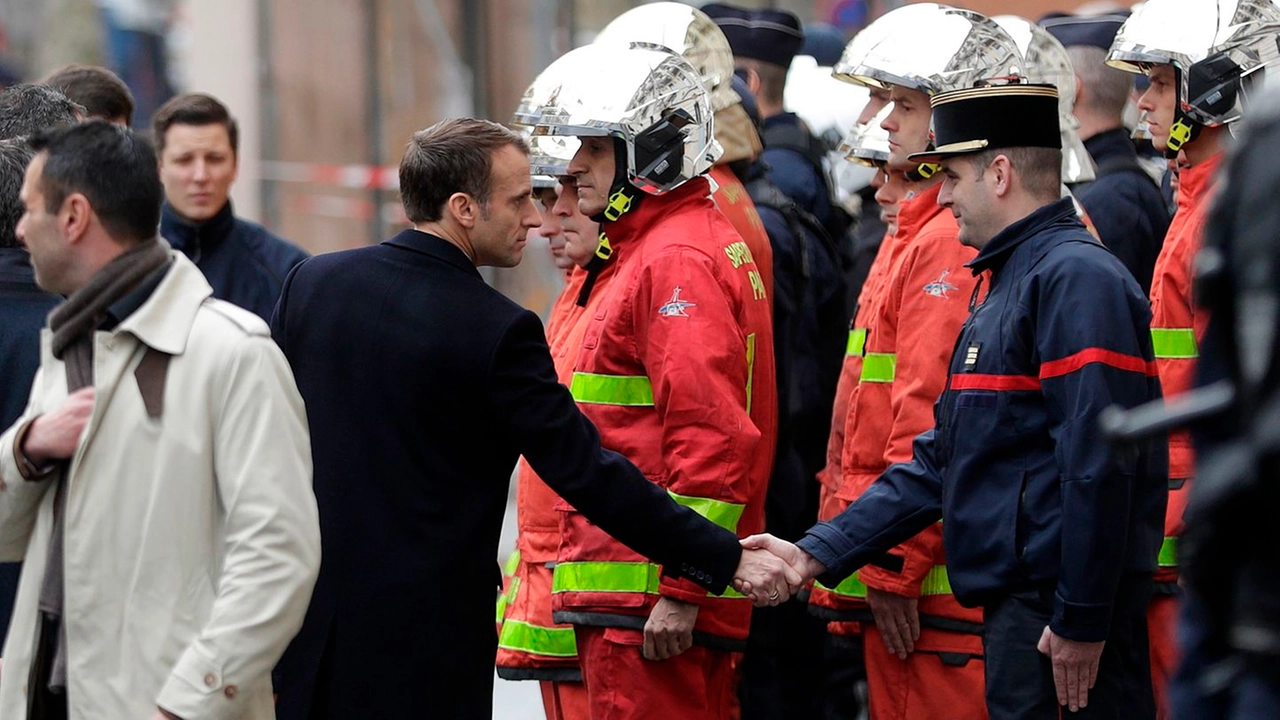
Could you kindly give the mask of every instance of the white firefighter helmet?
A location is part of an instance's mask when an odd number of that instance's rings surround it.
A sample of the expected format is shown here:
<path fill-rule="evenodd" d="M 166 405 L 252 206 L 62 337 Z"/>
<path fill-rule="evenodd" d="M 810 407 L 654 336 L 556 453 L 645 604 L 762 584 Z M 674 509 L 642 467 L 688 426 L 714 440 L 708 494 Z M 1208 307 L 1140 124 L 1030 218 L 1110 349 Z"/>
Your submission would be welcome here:
<path fill-rule="evenodd" d="M 876 166 L 887 162 L 889 155 L 889 132 L 880 127 L 894 107 L 890 104 L 881 109 L 872 120 L 864 124 L 855 123 L 846 134 L 838 150 L 844 159 L 850 162 L 866 166 Z"/>
<path fill-rule="evenodd" d="M 1096 178 L 1096 167 L 1078 133 L 1079 121 L 1074 114 L 1076 78 L 1069 56 L 1064 46 L 1046 30 L 1023 18 L 1011 15 L 1004 15 L 991 18 L 1013 38 L 1023 56 L 1023 70 L 1029 82 L 1051 84 L 1058 89 L 1060 126 L 1063 153 L 1062 180 L 1068 184 L 1090 181 Z"/>
<path fill-rule="evenodd" d="M 595 43 L 570 51 L 551 64 L 527 90 L 513 116 L 513 123 L 532 127 L 534 136 L 614 136 L 625 145 L 627 182 L 648 194 L 660 195 L 710 170 L 722 151 L 713 136 L 713 115 L 708 92 L 694 68 L 682 57 L 665 48 L 646 44 Z"/>
<path fill-rule="evenodd" d="M 1255 83 L 1263 79 L 1265 68 L 1276 64 L 1280 57 L 1277 37 L 1280 32 L 1280 8 L 1271 0 L 1149 0 L 1140 6 L 1119 30 L 1108 54 L 1107 64 L 1134 73 L 1147 73 L 1152 65 L 1173 65 L 1178 75 L 1178 111 L 1192 122 L 1208 126 L 1218 126 L 1239 120 Z M 1190 137 L 1190 126 L 1179 127 L 1179 118 L 1171 129 L 1169 148 L 1175 150 Z"/>
<path fill-rule="evenodd" d="M 730 85 L 735 66 L 734 54 L 724 33 L 714 21 L 699 9 L 677 2 L 657 2 L 638 6 L 621 14 L 603 28 L 596 38 L 596 42 L 625 44 L 630 43 L 650 43 L 668 48 L 685 58 L 699 74 L 711 96 L 711 104 L 715 112 L 742 102 Z"/>
<path fill-rule="evenodd" d="M 531 171 L 535 177 L 535 186 L 537 176 L 549 177 L 553 183 L 558 182 L 558 178 L 568 174 L 568 165 L 579 148 L 580 142 L 576 137 L 566 136 L 531 135 L 527 138 L 530 145 L 530 161 Z"/>
<path fill-rule="evenodd" d="M 840 66 L 837 73 L 855 83 L 879 87 L 899 86 L 922 91 L 932 95 L 946 91 L 973 87 L 984 81 L 1012 79 L 1022 76 L 1022 58 L 1015 43 L 1001 27 L 985 16 L 975 12 L 931 3 L 920 3 L 897 8 L 873 23 L 875 34 L 854 67 Z"/>

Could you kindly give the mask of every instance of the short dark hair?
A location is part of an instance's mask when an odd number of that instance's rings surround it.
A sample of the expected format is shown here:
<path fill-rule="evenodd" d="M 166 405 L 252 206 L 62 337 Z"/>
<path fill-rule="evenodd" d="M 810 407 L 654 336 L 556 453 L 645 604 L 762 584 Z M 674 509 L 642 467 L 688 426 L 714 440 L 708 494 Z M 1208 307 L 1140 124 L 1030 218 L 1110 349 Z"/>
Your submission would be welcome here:
<path fill-rule="evenodd" d="M 41 185 L 47 212 L 56 213 L 70 194 L 80 193 L 85 196 L 107 231 L 117 241 L 132 243 L 156 236 L 159 226 L 163 194 L 155 150 L 143 134 L 100 120 L 93 120 L 82 124 L 37 134 L 31 140 L 32 149 L 46 156 L 41 178 Z"/>
<path fill-rule="evenodd" d="M 1105 65 L 1107 51 L 1093 46 L 1071 46 L 1066 49 L 1075 72 L 1085 89 L 1084 106 L 1106 118 L 1119 120 L 1122 116 L 1133 86 L 1134 74 Z"/>
<path fill-rule="evenodd" d="M 1053 199 L 1060 196 L 1062 183 L 1061 177 L 1062 151 L 1056 148 L 1032 147 L 1013 147 L 986 150 L 967 156 L 981 174 L 1000 155 L 1005 155 L 1021 177 L 1024 190 L 1033 196 L 1045 200 Z"/>
<path fill-rule="evenodd" d="M 167 131 L 174 125 L 186 125 L 197 126 L 220 124 L 226 129 L 233 153 L 238 154 L 238 123 L 230 114 L 226 106 L 210 95 L 198 93 L 189 93 L 176 96 L 165 103 L 156 111 L 152 123 L 154 140 L 158 153 L 162 154 L 165 148 Z"/>
<path fill-rule="evenodd" d="M 519 134 L 497 123 L 484 119 L 463 118 L 444 120 L 416 133 L 408 144 L 399 168 L 399 176 L 401 199 L 408 219 L 414 223 L 439 221 L 443 214 L 443 208 L 449 197 L 458 192 L 469 194 L 483 206 L 487 204 L 491 188 L 492 155 L 503 147 L 512 146 L 528 155 L 530 147 Z"/>
<path fill-rule="evenodd" d="M 33 135 L 39 132 L 75 124 L 85 114 L 85 109 L 54 88 L 36 84 L 24 83 L 8 87 L 0 96 L 0 140 Z"/>
<path fill-rule="evenodd" d="M 26 169 L 34 153 L 26 139 L 10 139 L 0 141 L 0 248 L 10 248 L 19 246 L 15 233 L 16 227 L 25 210 L 20 195 Z"/>
<path fill-rule="evenodd" d="M 754 70 L 760 79 L 759 99 L 772 105 L 779 106 L 783 105 L 787 74 L 787 68 L 750 58 L 740 58 L 735 59 L 736 68 Z"/>
<path fill-rule="evenodd" d="M 98 66 L 72 64 L 61 68 L 44 78 L 42 83 L 60 91 L 73 101 L 83 106 L 90 117 L 112 120 L 123 118 L 126 125 L 130 124 L 135 106 L 133 95 L 120 77 L 109 69 Z"/>

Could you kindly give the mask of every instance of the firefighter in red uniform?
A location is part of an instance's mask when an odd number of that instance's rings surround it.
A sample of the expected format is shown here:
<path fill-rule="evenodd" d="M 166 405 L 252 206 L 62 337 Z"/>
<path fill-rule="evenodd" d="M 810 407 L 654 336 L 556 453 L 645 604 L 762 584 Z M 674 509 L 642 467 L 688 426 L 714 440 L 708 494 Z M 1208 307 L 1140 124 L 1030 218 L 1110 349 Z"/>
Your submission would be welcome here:
<path fill-rule="evenodd" d="M 498 677 L 508 680 L 538 680 L 548 720 L 590 720 L 590 714 L 572 626 L 553 621 L 551 604 L 552 570 L 559 544 L 558 514 L 553 507 L 559 499 L 522 457 L 517 468 L 517 547 L 504 569 L 505 583 L 497 604 L 498 644 L 496 663 Z M 612 277 L 612 267 L 607 261 L 607 252 L 599 247 L 598 226 L 578 210 L 576 189 L 564 172 L 578 144 L 570 138 L 532 137 L 530 160 L 536 192 L 551 195 L 551 203 L 544 202 L 543 227 L 562 233 L 563 256 L 573 264 L 565 287 L 554 304 L 547 322 L 548 343 L 560 382 L 567 385 L 571 382 L 574 362 L 586 328 L 586 320 Z M 591 292 L 583 292 L 589 277 L 592 283 Z M 547 188 L 548 183 L 561 185 L 557 198 L 556 187 Z M 581 252 L 589 237 L 590 247 Z"/>
<path fill-rule="evenodd" d="M 896 10 L 880 20 L 879 35 L 858 61 L 840 69 L 844 79 L 889 90 L 891 103 L 881 125 L 889 137 L 888 171 L 910 182 L 912 196 L 900 205 L 895 236 L 886 242 L 888 257 L 883 280 L 867 300 L 866 333 L 858 382 L 850 390 L 840 466 L 841 472 L 833 509 L 839 511 L 858 498 L 889 465 L 910 459 L 912 439 L 933 424 L 932 406 L 945 384 L 952 344 L 968 314 L 976 280 L 964 267 L 976 253 L 958 242 L 956 219 L 937 203 L 940 179 L 907 156 L 928 148 L 932 94 L 970 86 L 985 78 L 1018 75 L 1023 62 L 1014 41 L 993 22 L 979 14 L 931 5 L 917 5 Z M 940 526 L 935 525 L 859 572 L 874 620 L 862 623 L 871 715 L 875 719 L 952 717 L 984 719 L 981 611 L 960 607 L 952 595 L 944 561 Z M 937 54 L 920 53 L 914 42 L 923 30 L 933 40 Z"/>
<path fill-rule="evenodd" d="M 699 9 L 677 2 L 656 2 L 639 6 L 621 14 L 601 30 L 595 42 L 608 43 L 644 42 L 663 46 L 684 57 L 699 74 L 709 94 L 714 116 L 714 138 L 723 150 L 710 172 L 713 201 L 747 244 L 755 260 L 767 292 L 773 296 L 773 250 L 765 228 L 750 197 L 742 183 L 730 168 L 730 163 L 755 157 L 763 148 L 759 135 L 743 107 L 741 99 L 730 85 L 734 70 L 734 57 L 728 41 L 718 25 Z"/>
<path fill-rule="evenodd" d="M 1280 28 L 1280 9 L 1267 0 L 1150 0 L 1123 24 L 1109 52 L 1108 65 L 1149 76 L 1150 85 L 1139 101 L 1155 146 L 1164 148 L 1167 157 L 1176 158 L 1180 167 L 1176 211 L 1157 259 L 1151 288 L 1152 338 L 1161 385 L 1166 398 L 1176 397 L 1192 388 L 1199 349 L 1209 323 L 1209 314 L 1195 302 L 1192 285 L 1194 262 L 1199 249 L 1230 122 L 1240 119 L 1247 94 L 1242 77 L 1252 73 L 1255 82 L 1265 74 L 1257 69 L 1277 62 L 1276 36 Z M 1183 516 L 1195 463 L 1190 435 L 1184 430 L 1171 432 L 1169 443 L 1169 498 L 1155 590 L 1148 617 L 1153 681 L 1160 718 L 1171 716 L 1165 687 L 1180 658 L 1175 633 L 1179 595 L 1177 541 L 1183 530 Z"/>
<path fill-rule="evenodd" d="M 578 135 L 583 143 L 567 170 L 576 180 L 581 211 L 600 220 L 612 251 L 613 277 L 589 318 L 570 386 L 583 411 L 596 423 L 605 445 L 624 454 L 677 500 L 743 537 L 763 525 L 763 504 L 772 462 L 777 413 L 768 291 L 752 251 L 713 205 L 705 175 L 720 153 L 712 134 L 712 104 L 698 74 L 683 58 L 662 48 L 598 43 L 572 51 L 553 64 L 574 69 L 538 108 L 522 103 L 516 118 L 539 134 Z M 733 704 L 734 654 L 745 645 L 751 604 L 735 591 L 714 597 L 628 550 L 568 506 L 561 504 L 561 543 L 553 581 L 555 620 L 573 622 L 593 718 L 725 718 Z M 776 593 L 766 600 L 775 604 L 785 599 Z"/>

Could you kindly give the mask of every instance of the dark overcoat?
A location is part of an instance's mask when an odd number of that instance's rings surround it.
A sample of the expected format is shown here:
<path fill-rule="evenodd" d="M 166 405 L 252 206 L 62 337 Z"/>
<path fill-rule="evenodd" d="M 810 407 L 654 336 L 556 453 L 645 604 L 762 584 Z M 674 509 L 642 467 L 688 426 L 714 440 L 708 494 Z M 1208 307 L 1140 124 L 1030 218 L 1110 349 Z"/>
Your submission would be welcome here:
<path fill-rule="evenodd" d="M 289 275 L 273 321 L 273 334 L 290 361 L 306 405 L 312 438 L 323 552 L 321 572 L 304 626 L 276 670 L 280 719 L 392 717 L 489 718 L 496 643 L 494 605 L 501 578 L 495 559 L 512 470 L 521 454 L 554 490 L 613 536 L 665 566 L 718 592 L 730 582 L 740 554 L 737 538 L 679 506 L 621 456 L 600 448 L 598 434 L 557 379 L 539 319 L 489 287 L 462 251 L 437 237 L 410 229 L 377 246 L 314 257 Z"/>

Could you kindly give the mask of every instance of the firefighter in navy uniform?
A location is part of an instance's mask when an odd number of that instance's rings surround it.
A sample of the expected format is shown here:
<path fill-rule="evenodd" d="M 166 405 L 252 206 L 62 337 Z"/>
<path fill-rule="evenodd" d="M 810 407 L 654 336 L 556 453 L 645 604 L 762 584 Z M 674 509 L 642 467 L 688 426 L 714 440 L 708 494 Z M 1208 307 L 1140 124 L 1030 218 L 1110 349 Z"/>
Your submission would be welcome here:
<path fill-rule="evenodd" d="M 1056 716 L 1061 703 L 1081 718 L 1153 718 L 1154 711 L 1145 623 L 1167 498 L 1164 438 L 1154 438 L 1125 453 L 1111 453 L 1096 420 L 1107 406 L 1133 407 L 1159 397 L 1145 296 L 1124 266 L 1085 230 L 1069 199 L 1059 198 L 1061 145 L 1056 90 L 1049 85 L 1012 85 L 956 90 L 932 97 L 936 150 L 910 156 L 919 162 L 941 162 L 946 179 L 938 200 L 959 219 L 959 241 L 980 249 L 969 269 L 990 274 L 988 289 L 974 291 L 972 311 L 954 347 L 947 384 L 935 407 L 935 427 L 916 438 L 912 461 L 893 465 L 839 517 L 816 526 L 794 547 L 768 536 L 749 538 L 747 547 L 772 547 L 807 576 L 820 576 L 830 586 L 938 520 L 942 520 L 951 589 L 962 605 L 983 607 L 987 707 L 992 720 Z"/>

